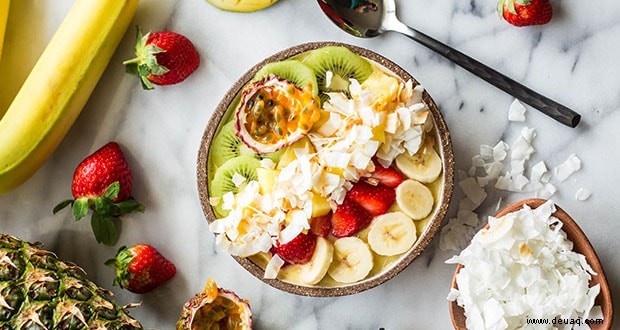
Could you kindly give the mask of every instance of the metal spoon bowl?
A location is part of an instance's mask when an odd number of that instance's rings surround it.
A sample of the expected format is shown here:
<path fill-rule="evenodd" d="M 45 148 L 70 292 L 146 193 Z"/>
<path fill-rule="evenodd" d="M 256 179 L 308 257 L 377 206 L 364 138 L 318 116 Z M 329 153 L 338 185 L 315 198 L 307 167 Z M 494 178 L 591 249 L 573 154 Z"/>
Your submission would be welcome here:
<path fill-rule="evenodd" d="M 402 23 L 396 15 L 396 7 L 395 0 L 317 0 L 319 5 L 326 15 L 339 27 L 346 32 L 357 37 L 370 38 L 375 37 L 385 32 L 392 31 L 400 33 L 420 43 L 509 94 L 519 99 L 561 123 L 570 127 L 576 127 L 582 117 L 578 113 L 536 92 L 495 70 L 460 52 Z"/>

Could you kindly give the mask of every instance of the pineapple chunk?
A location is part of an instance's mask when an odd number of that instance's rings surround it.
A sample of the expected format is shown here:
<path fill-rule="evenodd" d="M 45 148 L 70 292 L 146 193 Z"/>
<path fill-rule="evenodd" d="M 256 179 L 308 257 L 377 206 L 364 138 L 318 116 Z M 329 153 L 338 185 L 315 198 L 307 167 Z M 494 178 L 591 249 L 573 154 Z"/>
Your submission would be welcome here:
<path fill-rule="evenodd" d="M 398 80 L 380 71 L 375 70 L 365 82 L 361 85 L 362 89 L 370 91 L 375 96 L 375 100 L 372 105 L 376 111 L 384 111 L 389 112 L 394 111 L 398 103 L 400 88 L 400 84 Z"/>
<path fill-rule="evenodd" d="M 280 159 L 276 168 L 280 170 L 285 167 L 297 158 L 295 151 L 297 149 L 305 149 L 308 154 L 315 153 L 316 151 L 310 140 L 306 136 L 291 145 L 285 149 L 284 153 L 281 155 Z"/>
<path fill-rule="evenodd" d="M 313 196 L 312 201 L 312 217 L 319 217 L 327 214 L 331 211 L 331 207 L 327 199 L 320 195 L 315 193 Z"/>
<path fill-rule="evenodd" d="M 272 193 L 275 184 L 280 171 L 278 170 L 270 169 L 260 167 L 256 169 L 257 173 L 257 177 L 259 185 L 259 189 L 260 193 L 264 195 Z"/>

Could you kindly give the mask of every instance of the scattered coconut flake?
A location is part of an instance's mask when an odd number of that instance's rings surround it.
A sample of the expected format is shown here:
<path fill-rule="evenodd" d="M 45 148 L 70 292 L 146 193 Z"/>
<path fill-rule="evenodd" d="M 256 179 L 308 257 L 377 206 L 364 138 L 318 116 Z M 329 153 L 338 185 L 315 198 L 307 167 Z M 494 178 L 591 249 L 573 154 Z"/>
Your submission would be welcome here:
<path fill-rule="evenodd" d="M 277 276 L 281 268 L 284 264 L 285 262 L 279 255 L 275 254 L 274 254 L 267 264 L 265 268 L 264 277 L 266 279 L 275 279 Z"/>
<path fill-rule="evenodd" d="M 487 195 L 485 191 L 478 184 L 474 177 L 470 177 L 464 180 L 463 180 L 458 183 L 460 187 L 468 198 L 477 206 L 478 206 L 486 199 Z"/>
<path fill-rule="evenodd" d="M 575 154 L 571 154 L 565 162 L 554 168 L 554 174 L 561 182 L 566 180 L 568 177 L 581 168 L 581 161 Z"/>
<path fill-rule="evenodd" d="M 246 178 L 240 174 L 236 172 L 235 172 L 232 177 L 231 180 L 236 187 L 240 187 L 242 183 L 246 181 Z"/>
<path fill-rule="evenodd" d="M 450 301 L 454 301 L 465 310 L 467 329 L 520 329 L 526 327 L 527 319 L 538 318 L 552 319 L 558 317 L 581 319 L 596 317 L 601 319 L 600 310 L 594 306 L 594 301 L 600 290 L 599 285 L 589 286 L 589 281 L 594 273 L 581 254 L 572 251 L 572 242 L 568 241 L 559 221 L 552 214 L 555 210 L 555 205 L 551 200 L 533 210 L 527 206 L 522 209 L 499 218 L 489 217 L 489 227 L 476 233 L 470 244 L 460 254 L 448 259 L 446 263 L 464 265 L 456 276 L 457 288 L 452 288 L 447 296 Z"/>
<path fill-rule="evenodd" d="M 509 108 L 508 120 L 512 121 L 516 121 L 521 122 L 525 121 L 525 116 L 526 108 L 518 101 L 520 100 L 515 99 L 511 104 Z"/>
<path fill-rule="evenodd" d="M 580 201 L 584 201 L 588 199 L 591 195 L 592 194 L 590 190 L 583 188 L 579 188 L 576 192 L 575 196 L 576 200 Z"/>

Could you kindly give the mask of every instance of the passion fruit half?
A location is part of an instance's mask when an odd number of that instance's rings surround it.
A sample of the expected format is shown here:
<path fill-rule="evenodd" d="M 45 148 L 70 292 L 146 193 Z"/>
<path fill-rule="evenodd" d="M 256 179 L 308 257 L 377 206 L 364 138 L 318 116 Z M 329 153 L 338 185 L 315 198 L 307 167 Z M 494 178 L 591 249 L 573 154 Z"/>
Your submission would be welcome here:
<path fill-rule="evenodd" d="M 236 110 L 235 119 L 235 128 L 237 136 L 250 148 L 260 154 L 272 153 L 299 140 L 307 134 L 315 123 L 320 119 L 320 101 L 314 93 L 311 86 L 302 89 L 292 82 L 270 73 L 265 77 L 250 84 L 243 90 L 240 103 Z"/>
<path fill-rule="evenodd" d="M 214 280 L 209 279 L 204 290 L 185 303 L 182 310 L 180 318 L 176 325 L 176 330 L 198 330 L 209 329 L 232 330 L 248 330 L 252 329 L 252 313 L 248 301 L 240 298 L 233 292 L 225 289 L 219 288 Z"/>

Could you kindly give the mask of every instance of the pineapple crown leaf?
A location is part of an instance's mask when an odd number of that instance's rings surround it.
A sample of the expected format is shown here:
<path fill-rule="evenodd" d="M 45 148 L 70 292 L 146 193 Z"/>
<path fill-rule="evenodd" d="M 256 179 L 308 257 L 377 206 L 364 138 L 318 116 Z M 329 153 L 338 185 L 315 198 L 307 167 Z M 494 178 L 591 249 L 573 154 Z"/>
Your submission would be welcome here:
<path fill-rule="evenodd" d="M 143 35 L 139 26 L 135 26 L 137 31 L 135 50 L 136 57 L 125 61 L 123 63 L 126 67 L 126 72 L 137 75 L 139 76 L 143 88 L 149 90 L 154 89 L 154 86 L 148 78 L 149 75 L 162 75 L 168 72 L 170 70 L 164 66 L 159 64 L 156 55 L 167 51 L 154 44 L 148 44 L 148 39 L 151 33 L 150 32 Z"/>

